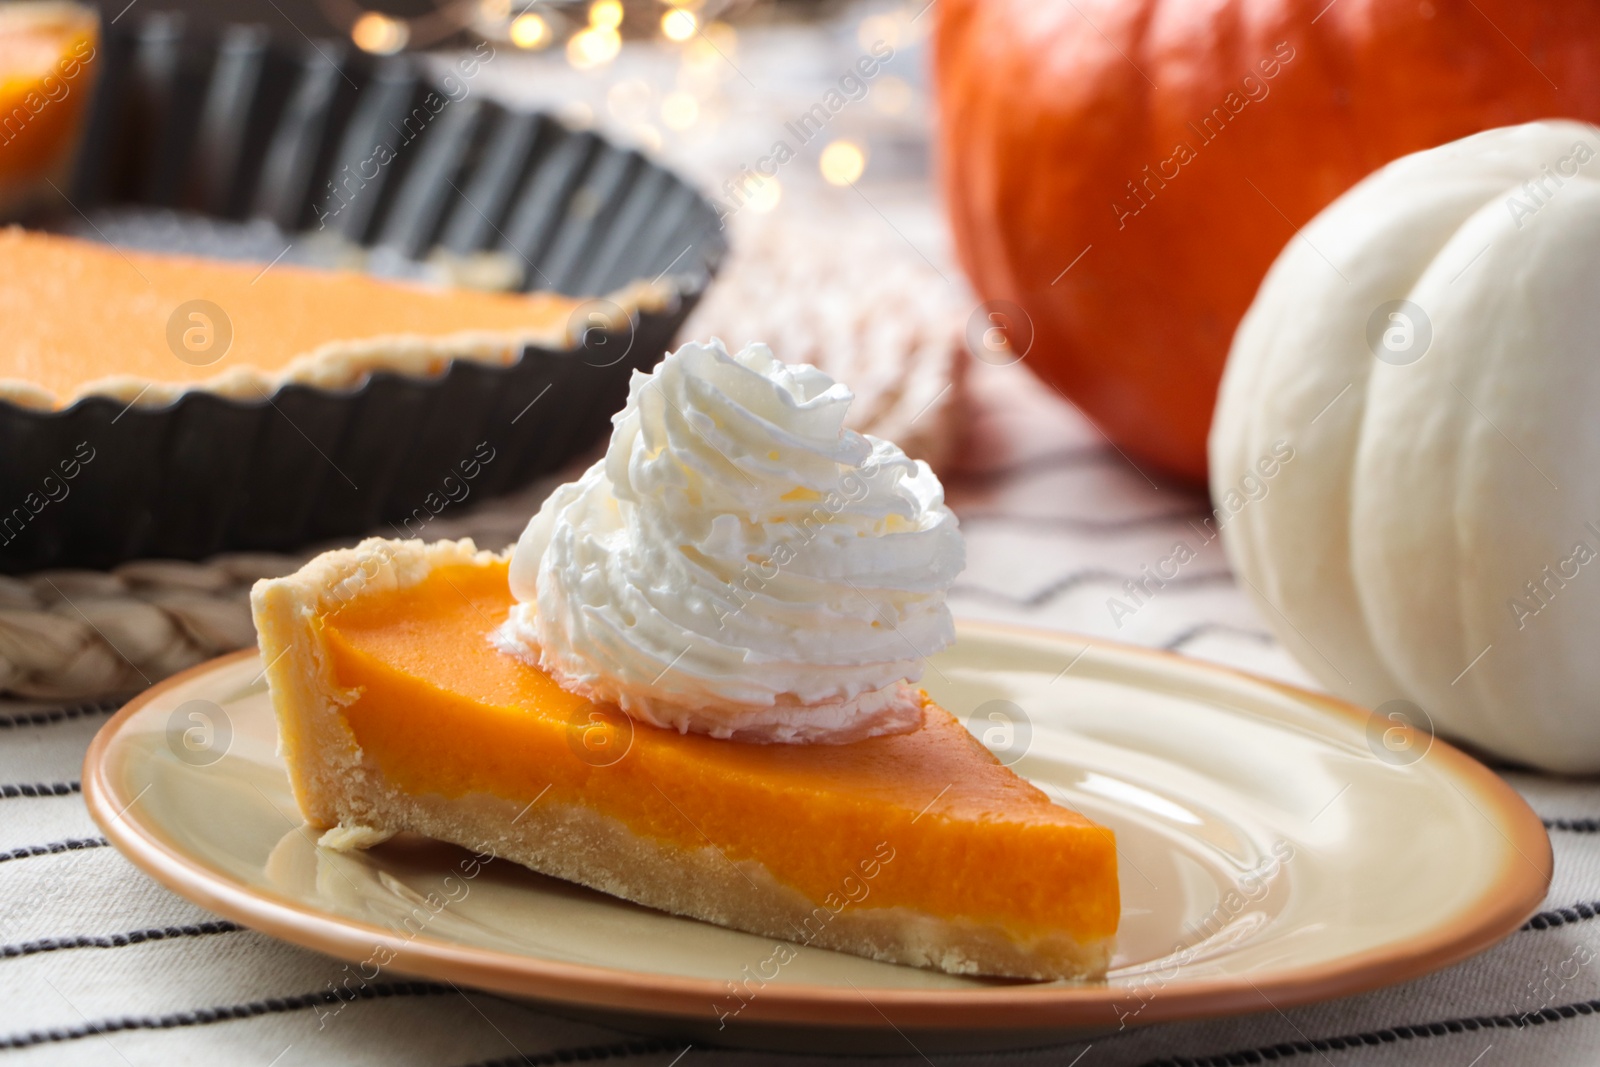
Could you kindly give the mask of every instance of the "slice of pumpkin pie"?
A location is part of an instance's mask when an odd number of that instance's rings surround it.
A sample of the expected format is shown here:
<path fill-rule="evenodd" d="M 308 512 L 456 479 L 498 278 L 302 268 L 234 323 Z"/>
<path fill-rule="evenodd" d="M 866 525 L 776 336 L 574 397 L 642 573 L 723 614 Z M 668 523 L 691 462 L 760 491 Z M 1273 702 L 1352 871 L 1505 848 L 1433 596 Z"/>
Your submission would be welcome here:
<path fill-rule="evenodd" d="M 373 541 L 318 557 L 294 575 L 257 584 L 252 605 L 297 802 L 329 847 L 366 847 L 404 830 L 466 845 L 647 906 L 759 934 L 947 972 L 1047 979 L 1103 975 L 1120 912 L 1113 833 L 1062 807 L 1008 769 L 914 684 L 926 655 L 954 638 L 943 594 L 964 563 L 961 538 L 933 474 L 888 443 L 841 429 L 849 392 L 812 368 L 782 365 L 760 345 L 731 356 L 719 345 L 689 345 L 634 381 L 605 458 L 548 500 L 513 551 L 480 552 L 469 542 Z"/>

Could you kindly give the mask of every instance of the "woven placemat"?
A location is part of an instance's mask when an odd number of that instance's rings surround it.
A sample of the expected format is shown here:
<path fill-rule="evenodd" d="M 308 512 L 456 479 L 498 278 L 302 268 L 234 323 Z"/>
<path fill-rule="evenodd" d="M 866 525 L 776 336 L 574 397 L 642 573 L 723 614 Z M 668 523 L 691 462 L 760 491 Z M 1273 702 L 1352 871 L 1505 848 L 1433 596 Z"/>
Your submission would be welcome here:
<path fill-rule="evenodd" d="M 290 573 L 319 551 L 352 543 L 346 540 L 312 547 L 295 554 L 228 553 L 200 562 L 161 560 L 135 561 L 107 571 L 61 570 L 0 579 L 0 692 L 14 700 L 56 702 L 93 699 L 129 693 L 205 660 L 256 643 L 247 597 L 255 580 Z M 547 493 L 580 466 L 455 515 L 442 510 L 422 532 L 428 539 L 472 537 L 480 546 L 497 549 L 513 542 Z"/>

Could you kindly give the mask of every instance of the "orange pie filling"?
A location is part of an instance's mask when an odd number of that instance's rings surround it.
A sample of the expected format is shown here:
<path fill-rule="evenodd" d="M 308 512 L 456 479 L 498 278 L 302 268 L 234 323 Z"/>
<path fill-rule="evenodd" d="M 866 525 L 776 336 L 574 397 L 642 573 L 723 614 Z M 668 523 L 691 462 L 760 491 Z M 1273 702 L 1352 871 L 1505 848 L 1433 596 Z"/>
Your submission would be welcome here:
<path fill-rule="evenodd" d="M 1063 936 L 1089 946 L 1110 940 L 1118 923 L 1117 856 L 1112 832 L 1061 806 L 1004 767 L 947 712 L 928 701 L 920 730 L 841 745 L 744 744 L 637 724 L 562 690 L 540 670 L 493 647 L 488 636 L 512 607 L 505 561 L 442 564 L 411 586 L 364 593 L 320 618 L 321 638 L 334 684 L 354 697 L 340 711 L 365 761 L 406 794 L 457 798 L 484 793 L 515 804 L 579 805 L 615 820 L 633 834 L 677 850 L 717 849 L 732 868 L 758 863 L 776 882 L 819 904 L 847 900 L 856 909 L 892 908 L 995 930 L 1019 944 Z M 311 739 L 291 736 L 293 720 L 283 719 L 285 747 L 292 753 Z"/>
<path fill-rule="evenodd" d="M 419 377 L 435 376 L 456 358 L 494 364 L 511 363 L 529 341 L 561 348 L 571 342 L 569 319 L 580 301 L 551 293 L 498 293 L 388 281 L 349 271 L 320 270 L 280 263 L 268 266 L 122 249 L 81 239 L 0 227 L 0 399 L 42 409 L 65 407 L 84 395 L 108 396 L 155 407 L 192 388 L 253 400 L 291 381 L 333 390 L 351 386 L 373 371 L 387 370 Z M 611 299 L 624 310 L 660 306 L 667 289 L 638 282 Z M 70 309 L 70 313 L 39 314 L 40 309 Z"/>

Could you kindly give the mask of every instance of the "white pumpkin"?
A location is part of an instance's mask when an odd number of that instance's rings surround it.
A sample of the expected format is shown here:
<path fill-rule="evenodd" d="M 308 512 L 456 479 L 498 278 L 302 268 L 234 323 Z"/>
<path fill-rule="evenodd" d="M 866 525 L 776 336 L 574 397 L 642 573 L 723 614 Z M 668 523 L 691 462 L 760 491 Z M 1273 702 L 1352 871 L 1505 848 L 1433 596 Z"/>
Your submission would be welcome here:
<path fill-rule="evenodd" d="M 1600 772 L 1600 131 L 1586 124 L 1554 121 L 1493 130 L 1396 161 L 1349 190 L 1293 238 L 1268 274 L 1234 339 L 1210 439 L 1211 489 L 1230 562 L 1286 646 L 1332 693 L 1375 708 L 1404 699 L 1422 708 L 1438 730 L 1506 758 L 1562 772 Z"/>

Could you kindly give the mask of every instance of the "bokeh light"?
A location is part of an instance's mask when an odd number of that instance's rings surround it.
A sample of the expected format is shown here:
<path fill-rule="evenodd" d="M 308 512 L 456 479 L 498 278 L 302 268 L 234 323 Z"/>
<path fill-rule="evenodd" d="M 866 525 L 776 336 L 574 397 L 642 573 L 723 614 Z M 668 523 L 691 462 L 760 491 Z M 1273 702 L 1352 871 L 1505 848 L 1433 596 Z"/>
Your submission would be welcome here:
<path fill-rule="evenodd" d="M 866 165 L 866 157 L 862 148 L 853 142 L 846 140 L 836 140 L 827 145 L 822 151 L 819 161 L 819 167 L 824 180 L 835 186 L 851 185 L 861 177 Z"/>
<path fill-rule="evenodd" d="M 540 15 L 535 13 L 524 13 L 511 22 L 509 33 L 511 41 L 516 47 L 529 50 L 543 48 L 551 43 L 552 35 L 548 22 Z"/>
<path fill-rule="evenodd" d="M 620 53 L 621 37 L 615 29 L 589 27 L 573 35 L 567 42 L 567 56 L 570 63 L 578 69 L 589 69 L 609 63 Z"/>
<path fill-rule="evenodd" d="M 393 54 L 404 48 L 409 39 L 409 28 L 405 22 L 377 12 L 368 11 L 358 17 L 351 29 L 351 39 L 361 50 L 375 54 Z"/>
<path fill-rule="evenodd" d="M 662 34 L 673 42 L 682 42 L 694 37 L 698 30 L 698 21 L 692 12 L 681 9 L 674 9 L 663 14 L 661 21 Z"/>
<path fill-rule="evenodd" d="M 779 203 L 782 191 L 780 183 L 776 177 L 759 176 L 757 182 L 750 186 L 746 206 L 755 213 L 764 214 L 771 212 Z"/>

